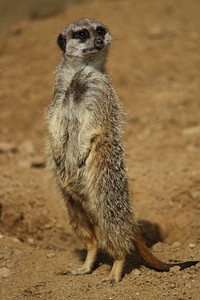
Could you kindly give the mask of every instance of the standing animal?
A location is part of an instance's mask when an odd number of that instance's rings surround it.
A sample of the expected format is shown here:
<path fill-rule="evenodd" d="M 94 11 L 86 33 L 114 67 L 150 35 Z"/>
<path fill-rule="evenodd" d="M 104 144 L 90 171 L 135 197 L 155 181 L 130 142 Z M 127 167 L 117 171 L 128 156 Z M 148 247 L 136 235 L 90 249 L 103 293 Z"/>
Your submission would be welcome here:
<path fill-rule="evenodd" d="M 49 163 L 52 172 L 56 179 L 69 213 L 69 217 L 72 228 L 85 245 L 87 249 L 87 257 L 82 267 L 72 271 L 71 274 L 75 275 L 91 273 L 96 259 L 98 248 L 103 248 L 114 257 L 114 264 L 108 277 L 102 280 L 115 283 L 121 280 L 126 257 L 130 253 L 135 249 L 149 266 L 157 270 L 168 271 L 173 264 L 167 264 L 157 259 L 146 246 L 142 238 L 130 204 L 129 191 L 126 168 L 124 162 L 124 152 L 120 136 L 122 112 L 118 98 L 111 84 L 110 79 L 106 73 L 105 66 L 108 50 L 111 45 L 112 37 L 107 27 L 94 19 L 82 19 L 67 26 L 58 37 L 58 44 L 63 53 L 62 59 L 58 67 L 54 92 L 54 98 L 47 111 L 48 127 L 48 141 Z"/>

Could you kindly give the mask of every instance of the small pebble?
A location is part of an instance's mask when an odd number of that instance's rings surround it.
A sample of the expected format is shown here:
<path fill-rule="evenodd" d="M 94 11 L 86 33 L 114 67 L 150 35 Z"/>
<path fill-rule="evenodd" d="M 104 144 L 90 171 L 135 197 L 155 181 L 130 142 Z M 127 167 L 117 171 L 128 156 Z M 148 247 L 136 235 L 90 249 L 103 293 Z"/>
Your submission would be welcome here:
<path fill-rule="evenodd" d="M 179 267 L 181 266 L 174 266 L 170 268 L 170 272 L 175 273 L 179 272 L 181 268 Z"/>
<path fill-rule="evenodd" d="M 190 268 L 189 270 L 188 268 L 188 273 L 191 274 L 195 274 L 197 271 L 197 269 Z"/>
<path fill-rule="evenodd" d="M 154 250 L 152 251 L 162 251 L 163 247 L 163 243 L 159 242 L 155 244 L 154 244 L 152 249 Z"/>
<path fill-rule="evenodd" d="M 33 144 L 31 140 L 25 140 L 19 147 L 19 151 L 25 155 L 31 155 L 35 153 L 35 149 Z"/>
<path fill-rule="evenodd" d="M 194 200 L 198 200 L 200 197 L 200 192 L 198 191 L 192 191 L 190 194 L 191 198 Z"/>
<path fill-rule="evenodd" d="M 190 243 L 189 245 L 189 249 L 190 248 L 192 249 L 196 247 L 196 244 L 192 243 Z"/>
<path fill-rule="evenodd" d="M 45 166 L 45 161 L 43 157 L 41 156 L 36 156 L 38 157 L 34 157 L 31 162 L 31 166 L 35 168 L 44 168 Z"/>
<path fill-rule="evenodd" d="M 174 283 L 173 282 L 170 286 L 171 290 L 172 289 L 176 288 L 176 284 Z"/>
<path fill-rule="evenodd" d="M 11 273 L 10 269 L 6 267 L 2 267 L 1 269 L 0 267 L 0 277 L 5 278 L 9 277 Z"/>
<path fill-rule="evenodd" d="M 199 261 L 196 265 L 196 268 L 200 269 L 200 263 Z"/>
<path fill-rule="evenodd" d="M 11 240 L 16 243 L 20 243 L 20 240 L 18 238 L 12 237 Z"/>
<path fill-rule="evenodd" d="M 181 245 L 182 244 L 178 241 L 174 242 L 171 246 L 171 248 L 179 248 Z"/>
<path fill-rule="evenodd" d="M 199 134 L 200 132 L 200 126 L 195 126 L 193 127 L 189 127 L 182 130 L 182 133 L 186 135 L 188 135 Z"/>
<path fill-rule="evenodd" d="M 15 250 L 14 251 L 14 255 L 18 256 L 22 254 L 22 251 L 21 251 L 17 249 Z"/>
<path fill-rule="evenodd" d="M 138 276 L 141 275 L 141 271 L 139 269 L 135 269 L 134 272 L 134 276 Z"/>
<path fill-rule="evenodd" d="M 48 223 L 44 225 L 44 228 L 47 229 L 51 229 L 52 227 L 52 225 Z"/>
<path fill-rule="evenodd" d="M 163 38 L 164 34 L 164 33 L 163 29 L 159 26 L 153 26 L 149 28 L 148 31 L 148 38 L 151 39 L 159 39 Z"/>
<path fill-rule="evenodd" d="M 34 239 L 32 238 L 28 238 L 28 242 L 29 244 L 33 244 L 34 243 Z"/>
<path fill-rule="evenodd" d="M 53 253 L 48 253 L 47 256 L 47 258 L 51 258 L 55 257 L 55 254 Z"/>
<path fill-rule="evenodd" d="M 20 159 L 18 162 L 18 166 L 23 169 L 30 168 L 31 167 L 31 163 L 29 159 Z"/>
<path fill-rule="evenodd" d="M 0 145 L 0 153 L 12 152 L 16 152 L 17 150 L 16 144 L 15 146 L 13 143 L 1 142 Z"/>

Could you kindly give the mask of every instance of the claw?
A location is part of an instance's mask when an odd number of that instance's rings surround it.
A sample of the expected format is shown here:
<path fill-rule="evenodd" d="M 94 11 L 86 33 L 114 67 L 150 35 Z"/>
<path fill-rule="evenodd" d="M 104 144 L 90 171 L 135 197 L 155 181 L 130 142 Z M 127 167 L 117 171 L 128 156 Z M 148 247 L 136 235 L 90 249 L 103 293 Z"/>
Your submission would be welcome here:
<path fill-rule="evenodd" d="M 86 151 L 88 152 L 83 153 L 80 155 L 79 156 L 77 160 L 77 164 L 78 168 L 82 168 L 85 164 L 90 152 L 90 150 Z"/>
<path fill-rule="evenodd" d="M 78 156 L 77 163 L 78 168 L 81 168 L 85 165 L 86 157 L 81 157 L 83 156 L 79 157 Z"/>

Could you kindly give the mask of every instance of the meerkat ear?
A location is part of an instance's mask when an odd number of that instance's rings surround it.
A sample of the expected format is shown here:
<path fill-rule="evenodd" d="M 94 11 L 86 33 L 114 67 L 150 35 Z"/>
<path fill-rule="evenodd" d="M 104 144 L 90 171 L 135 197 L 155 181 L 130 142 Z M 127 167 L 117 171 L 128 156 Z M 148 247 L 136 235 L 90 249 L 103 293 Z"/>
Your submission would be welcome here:
<path fill-rule="evenodd" d="M 66 46 L 66 37 L 61 33 L 60 33 L 57 39 L 57 42 L 60 48 L 63 52 L 65 52 Z"/>

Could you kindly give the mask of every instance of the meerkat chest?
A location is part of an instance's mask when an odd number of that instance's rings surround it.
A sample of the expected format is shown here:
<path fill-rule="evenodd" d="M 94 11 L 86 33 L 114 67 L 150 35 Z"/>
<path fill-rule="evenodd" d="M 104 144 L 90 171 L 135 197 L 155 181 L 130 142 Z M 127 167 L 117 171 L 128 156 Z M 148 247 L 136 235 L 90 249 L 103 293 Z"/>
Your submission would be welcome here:
<path fill-rule="evenodd" d="M 96 71 L 91 68 L 87 67 L 84 71 L 77 73 L 71 71 L 67 72 L 62 71 L 55 87 L 55 94 L 54 103 L 51 109 L 50 127 L 54 137 L 58 140 L 60 140 L 64 134 L 68 133 L 68 142 L 70 142 L 70 136 L 73 143 L 75 143 L 80 132 L 85 123 L 89 123 L 91 119 L 97 118 L 101 112 L 103 112 L 101 107 L 103 102 L 105 102 L 100 95 L 108 93 L 104 87 L 105 76 L 101 73 Z"/>
<path fill-rule="evenodd" d="M 52 106 L 50 110 L 49 117 L 49 130 L 51 134 L 51 137 L 57 144 L 66 139 L 66 135 L 69 143 L 71 139 L 74 144 L 77 139 L 79 133 L 83 125 L 85 120 L 90 118 L 90 111 L 88 110 L 89 102 L 89 95 L 86 95 L 87 91 L 87 87 L 85 83 L 78 79 L 72 79 L 71 83 L 68 86 L 64 93 L 62 93 L 58 90 L 55 94 L 54 104 Z"/>

